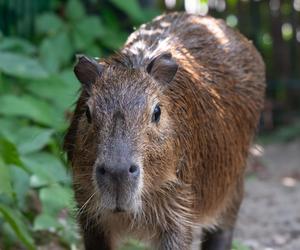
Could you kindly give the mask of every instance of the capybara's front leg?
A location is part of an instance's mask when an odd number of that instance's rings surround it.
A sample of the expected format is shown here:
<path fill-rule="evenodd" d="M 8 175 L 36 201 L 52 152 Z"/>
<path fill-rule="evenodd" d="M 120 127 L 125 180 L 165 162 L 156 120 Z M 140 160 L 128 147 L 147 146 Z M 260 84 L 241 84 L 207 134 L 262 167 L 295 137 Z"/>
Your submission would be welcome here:
<path fill-rule="evenodd" d="M 84 237 L 84 242 L 85 250 L 112 250 L 109 241 L 105 236 L 103 233 L 93 231 L 89 230 L 90 231 L 84 231 L 83 235 Z"/>
<path fill-rule="evenodd" d="M 154 249 L 165 250 L 189 250 L 191 249 L 192 241 L 192 234 L 191 229 L 185 228 L 179 228 L 181 227 L 176 228 L 176 226 L 174 227 L 172 231 L 164 232 L 161 235 L 158 246 L 158 247 Z"/>
<path fill-rule="evenodd" d="M 233 233 L 233 229 L 228 229 L 222 230 L 224 229 L 220 229 L 216 231 L 206 232 L 203 241 L 201 250 L 231 250 Z"/>
<path fill-rule="evenodd" d="M 234 229 L 238 214 L 239 210 L 243 197 L 243 179 L 237 180 L 236 186 L 234 190 L 232 195 L 232 199 L 230 203 L 231 204 L 223 214 L 222 217 L 222 222 L 216 230 L 208 230 L 203 232 L 202 245 L 202 250 L 231 250 Z"/>
<path fill-rule="evenodd" d="M 86 221 L 85 218 L 80 218 L 80 222 L 82 230 L 83 235 L 84 247 L 85 250 L 113 250 L 112 246 L 111 245 L 111 241 L 109 236 L 108 233 L 104 233 L 104 229 L 99 227 L 99 225 L 95 225 L 91 220 Z"/>

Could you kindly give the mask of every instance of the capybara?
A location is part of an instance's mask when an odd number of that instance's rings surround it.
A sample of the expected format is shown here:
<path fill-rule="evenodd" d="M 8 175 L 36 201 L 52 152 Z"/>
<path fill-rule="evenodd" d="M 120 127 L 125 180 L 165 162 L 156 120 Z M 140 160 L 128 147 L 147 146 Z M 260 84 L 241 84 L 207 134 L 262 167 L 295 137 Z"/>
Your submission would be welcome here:
<path fill-rule="evenodd" d="M 243 194 L 243 178 L 248 150 L 254 135 L 264 100 L 265 82 L 265 68 L 261 57 L 250 41 L 236 31 L 226 25 L 222 20 L 185 13 L 172 13 L 157 17 L 152 22 L 143 25 L 130 35 L 124 47 L 117 53 L 106 59 L 95 60 L 79 54 L 74 71 L 82 86 L 81 91 L 70 127 L 65 137 L 64 147 L 72 166 L 73 183 L 78 209 L 78 217 L 86 250 L 108 250 L 117 249 L 128 236 L 144 242 L 152 249 L 173 250 L 202 249 L 209 250 L 227 250 L 231 249 L 232 233 Z"/>

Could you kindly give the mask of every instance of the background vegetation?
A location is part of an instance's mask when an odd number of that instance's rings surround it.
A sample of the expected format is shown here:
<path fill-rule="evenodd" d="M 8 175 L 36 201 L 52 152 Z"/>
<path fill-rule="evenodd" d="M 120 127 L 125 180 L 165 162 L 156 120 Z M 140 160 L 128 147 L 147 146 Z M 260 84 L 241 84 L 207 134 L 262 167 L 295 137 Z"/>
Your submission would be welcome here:
<path fill-rule="evenodd" d="M 62 139 L 78 93 L 79 85 L 73 74 L 72 69 L 75 53 L 82 53 L 96 57 L 105 57 L 121 46 L 132 31 L 142 23 L 165 11 L 185 9 L 224 18 L 228 24 L 239 29 L 252 40 L 261 52 L 267 64 L 268 87 L 266 107 L 261 124 L 261 130 L 268 133 L 279 126 L 290 125 L 276 133 L 277 138 L 289 139 L 299 132 L 300 85 L 299 81 L 300 71 L 300 21 L 299 17 L 300 1 L 274 0 L 267 1 L 209 0 L 184 1 L 122 0 L 66 0 L 37 1 L 31 0 L 0 0 L 0 249 L 77 249 L 81 244 L 74 218 L 75 213 L 70 176 L 68 172 L 65 156 L 61 149 Z M 139 248 L 135 242 L 130 242 L 126 249 Z M 237 244 L 237 248 L 244 249 Z"/>

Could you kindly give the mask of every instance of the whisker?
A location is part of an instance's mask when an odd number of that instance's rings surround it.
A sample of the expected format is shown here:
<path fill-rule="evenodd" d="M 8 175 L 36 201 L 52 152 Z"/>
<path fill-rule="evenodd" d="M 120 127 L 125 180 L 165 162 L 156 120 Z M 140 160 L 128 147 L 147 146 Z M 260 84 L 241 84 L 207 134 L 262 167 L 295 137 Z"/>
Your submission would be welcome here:
<path fill-rule="evenodd" d="M 95 191 L 87 200 L 81 207 L 78 211 L 76 215 L 77 216 L 79 216 L 85 208 L 89 202 L 94 196 L 96 193 Z"/>

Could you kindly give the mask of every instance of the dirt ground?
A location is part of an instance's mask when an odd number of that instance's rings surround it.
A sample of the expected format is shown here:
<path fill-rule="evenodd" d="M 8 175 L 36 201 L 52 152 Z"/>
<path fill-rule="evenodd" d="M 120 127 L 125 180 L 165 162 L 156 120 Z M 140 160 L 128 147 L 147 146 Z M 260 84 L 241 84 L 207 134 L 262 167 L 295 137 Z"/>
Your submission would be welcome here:
<path fill-rule="evenodd" d="M 263 147 L 256 145 L 251 149 L 253 156 L 249 159 L 248 175 L 245 188 L 245 197 L 241 209 L 235 233 L 235 239 L 247 246 L 252 250 L 300 250 L 300 138 L 288 143 L 273 144 Z"/>

